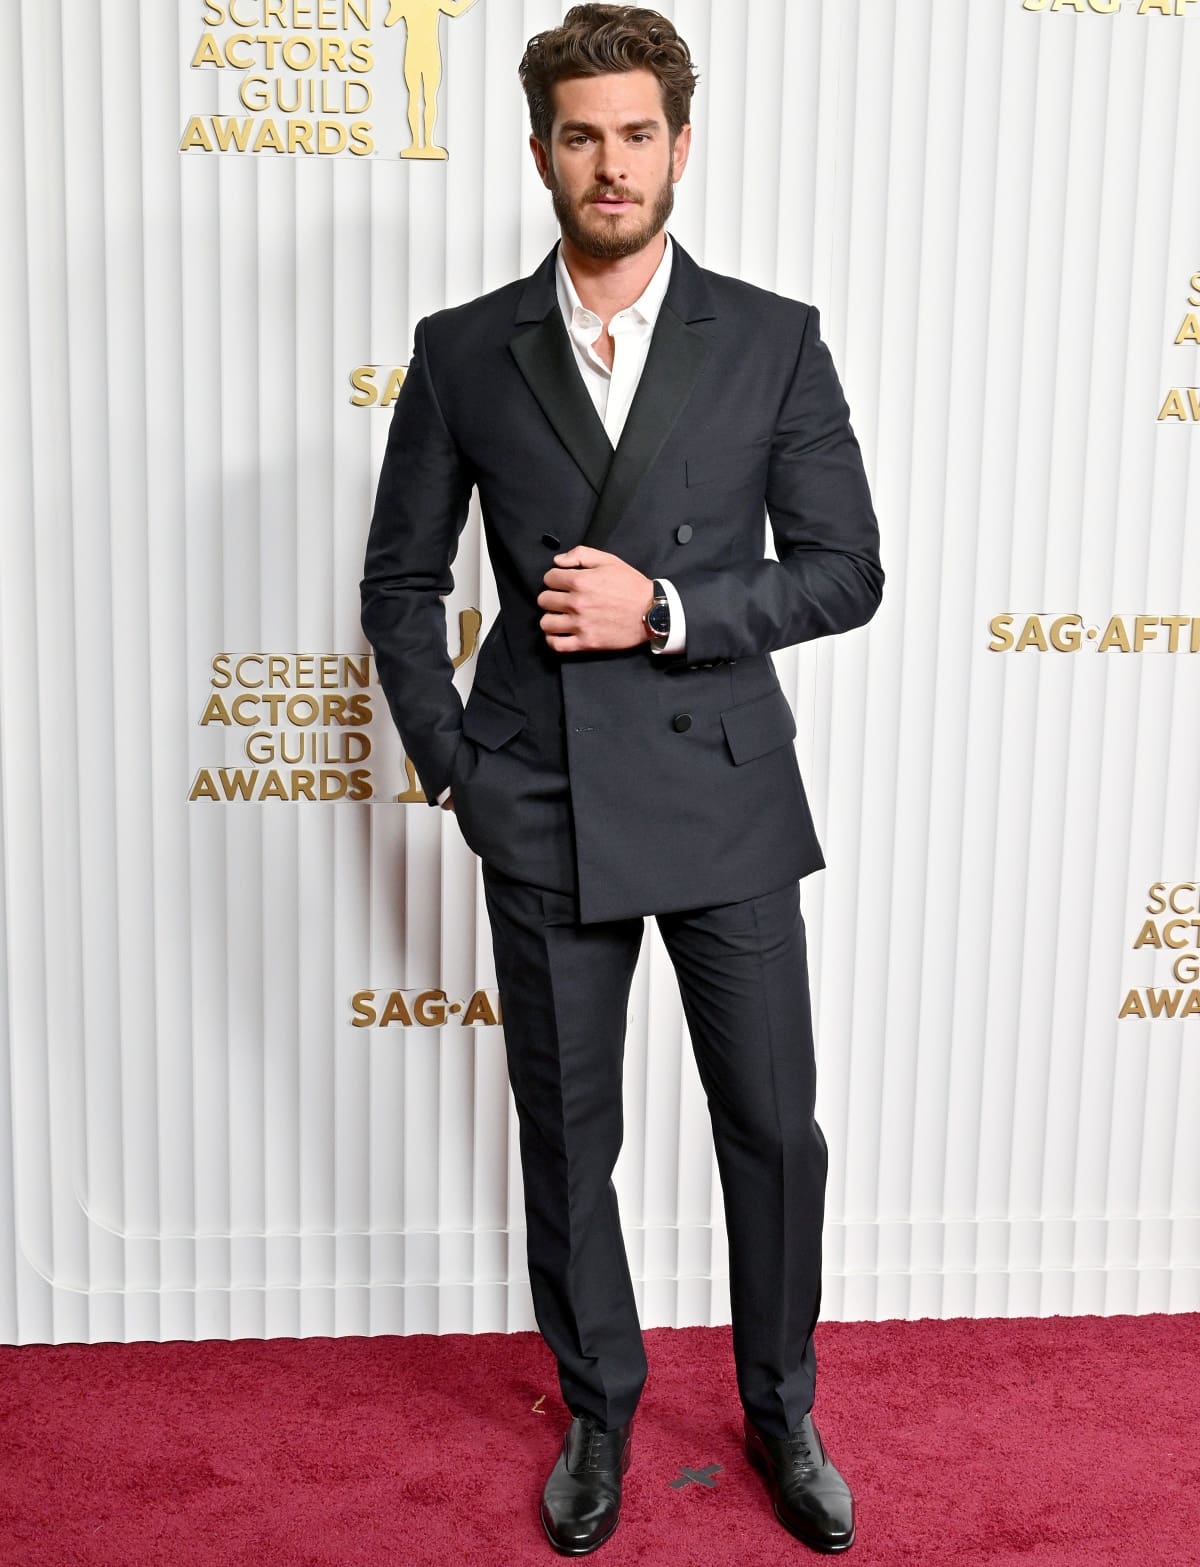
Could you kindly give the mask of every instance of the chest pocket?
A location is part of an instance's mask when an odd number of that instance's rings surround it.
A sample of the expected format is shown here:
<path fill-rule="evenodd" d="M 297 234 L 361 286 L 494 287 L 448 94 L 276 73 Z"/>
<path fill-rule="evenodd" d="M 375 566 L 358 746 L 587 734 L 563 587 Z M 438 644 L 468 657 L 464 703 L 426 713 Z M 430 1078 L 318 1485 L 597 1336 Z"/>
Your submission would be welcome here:
<path fill-rule="evenodd" d="M 685 458 L 686 482 L 688 488 L 717 483 L 729 485 L 744 485 L 759 481 L 764 476 L 772 437 L 766 436 L 751 441 L 716 442 L 708 449 Z"/>

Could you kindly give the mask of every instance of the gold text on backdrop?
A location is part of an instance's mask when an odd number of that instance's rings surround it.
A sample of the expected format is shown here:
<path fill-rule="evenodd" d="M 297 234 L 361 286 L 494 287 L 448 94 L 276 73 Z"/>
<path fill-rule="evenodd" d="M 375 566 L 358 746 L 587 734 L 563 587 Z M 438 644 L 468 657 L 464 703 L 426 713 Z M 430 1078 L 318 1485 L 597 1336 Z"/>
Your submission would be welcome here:
<path fill-rule="evenodd" d="M 1117 1018 L 1178 1019 L 1200 1015 L 1200 919 L 1200 900 L 1197 881 L 1183 881 L 1172 884 L 1159 880 L 1150 885 L 1144 911 L 1152 917 L 1142 922 L 1132 943 L 1133 951 L 1150 950 L 1172 955 L 1171 972 L 1177 988 L 1149 986 L 1127 990 Z"/>
<path fill-rule="evenodd" d="M 351 998 L 352 1026 L 356 1028 L 385 1027 L 398 1024 L 405 1027 L 439 1027 L 456 1020 L 462 1026 L 494 1026 L 503 1022 L 498 989 L 478 989 L 465 1001 L 449 1001 L 445 989 L 377 991 L 368 989 L 356 992 Z"/>
<path fill-rule="evenodd" d="M 1172 387 L 1158 412 L 1158 421 L 1200 422 L 1200 386 Z M 1173 340 L 1173 346 L 1195 348 L 1200 346 L 1200 271 L 1191 275 L 1186 301 L 1187 308 Z"/>
<path fill-rule="evenodd" d="M 1103 626 L 1087 623 L 1079 613 L 1034 613 L 1004 612 L 994 615 L 987 624 L 992 637 L 987 650 L 995 652 L 1077 652 L 1085 649 L 1100 652 L 1121 652 L 1200 653 L 1200 616 L 1179 615 L 1111 615 Z M 1018 621 L 1022 629 L 1014 632 L 1013 627 Z"/>
<path fill-rule="evenodd" d="M 397 156 L 404 159 L 445 160 L 448 154 L 435 135 L 443 67 L 441 18 L 462 16 L 478 0 L 390 0 L 380 36 L 370 37 L 383 6 L 363 0 L 201 0 L 200 34 L 184 61 L 193 70 L 211 73 L 214 111 L 190 116 L 178 146 L 185 153 L 335 157 Z M 373 83 L 382 68 L 385 77 L 402 77 L 407 94 L 408 145 L 402 145 L 397 94 L 390 87 L 377 97 Z M 391 46 L 386 32 L 404 22 Z"/>
<path fill-rule="evenodd" d="M 1132 10 L 1135 0 L 1023 0 L 1022 9 L 1031 12 L 1072 12 L 1080 14 L 1114 15 L 1125 9 Z M 1200 5 L 1200 0 L 1136 0 L 1136 14 L 1140 16 L 1156 14 L 1162 16 L 1186 17 L 1193 7 Z"/>
<path fill-rule="evenodd" d="M 387 366 L 375 364 L 366 364 L 357 367 L 351 372 L 350 381 L 353 391 L 350 401 L 354 407 L 365 407 L 390 408 L 395 401 L 403 384 L 408 366 Z"/>
<path fill-rule="evenodd" d="M 406 786 L 401 792 L 377 791 L 370 767 L 375 741 L 369 729 L 376 715 L 372 688 L 379 688 L 373 658 L 368 654 L 225 653 L 215 654 L 210 663 L 209 693 L 199 719 L 200 727 L 218 726 L 230 734 L 249 729 L 250 733 L 239 738 L 243 759 L 252 765 L 201 767 L 193 778 L 188 801 L 320 803 L 390 801 L 425 803 L 410 762 L 403 757 Z M 476 651 L 482 623 L 481 611 L 471 606 L 459 612 L 459 651 L 450 658 L 456 669 Z"/>

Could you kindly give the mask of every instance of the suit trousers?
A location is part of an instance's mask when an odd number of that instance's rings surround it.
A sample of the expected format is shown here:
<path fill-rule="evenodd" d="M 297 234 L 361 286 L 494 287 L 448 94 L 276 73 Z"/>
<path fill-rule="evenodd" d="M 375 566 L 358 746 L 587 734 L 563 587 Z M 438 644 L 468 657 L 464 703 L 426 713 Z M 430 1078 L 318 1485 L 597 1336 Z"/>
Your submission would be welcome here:
<path fill-rule="evenodd" d="M 561 1393 L 572 1414 L 588 1414 L 610 1430 L 633 1417 L 648 1371 L 612 1175 L 623 1137 L 622 1071 L 628 998 L 644 932 L 643 917 L 580 924 L 574 895 L 518 881 L 482 863 L 502 1011 L 509 1078 L 518 1114 L 531 1288 L 538 1327 L 557 1360 Z M 735 903 L 655 915 L 675 972 L 711 1121 L 728 1233 L 732 1334 L 739 1396 L 746 1411 L 766 1434 L 783 1437 L 796 1430 L 814 1402 L 816 1365 L 813 1335 L 819 1312 L 827 1146 L 814 1114 L 815 1068 L 805 933 L 798 881 Z"/>

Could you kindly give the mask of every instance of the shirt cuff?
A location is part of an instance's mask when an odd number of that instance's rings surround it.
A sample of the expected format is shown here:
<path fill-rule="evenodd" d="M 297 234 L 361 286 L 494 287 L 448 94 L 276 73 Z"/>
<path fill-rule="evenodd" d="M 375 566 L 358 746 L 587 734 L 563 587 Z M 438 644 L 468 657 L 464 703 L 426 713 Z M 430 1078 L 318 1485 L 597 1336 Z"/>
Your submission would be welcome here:
<path fill-rule="evenodd" d="M 678 654 L 684 651 L 686 641 L 684 609 L 678 592 L 670 581 L 659 576 L 657 580 L 668 600 L 670 623 L 670 631 L 666 644 L 661 648 L 650 647 L 652 652 L 667 654 Z"/>
<path fill-rule="evenodd" d="M 436 803 L 440 806 L 444 801 L 451 791 L 451 786 L 447 785 L 436 798 Z"/>

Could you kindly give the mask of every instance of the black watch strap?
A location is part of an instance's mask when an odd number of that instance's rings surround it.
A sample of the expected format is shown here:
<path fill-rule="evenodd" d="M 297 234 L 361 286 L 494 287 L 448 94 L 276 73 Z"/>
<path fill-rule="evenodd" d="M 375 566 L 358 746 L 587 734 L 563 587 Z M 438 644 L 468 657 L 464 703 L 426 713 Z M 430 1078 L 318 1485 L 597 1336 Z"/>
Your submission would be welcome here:
<path fill-rule="evenodd" d="M 657 651 L 663 651 L 670 637 L 670 609 L 669 600 L 659 581 L 654 578 L 653 583 L 654 600 L 650 608 L 644 615 L 643 619 L 651 633 L 652 646 Z"/>

